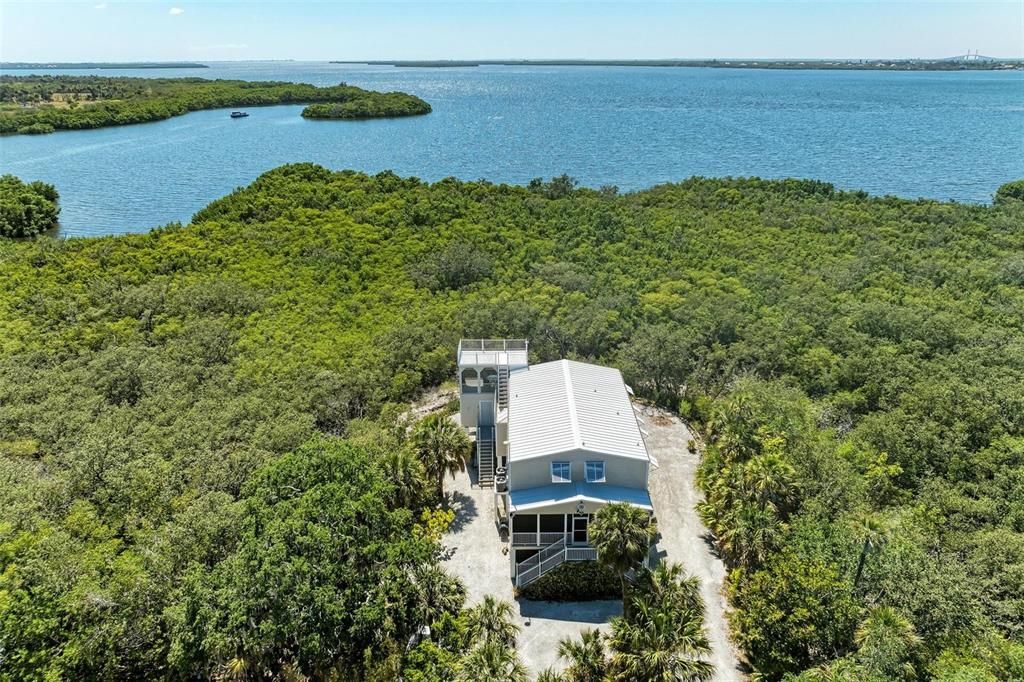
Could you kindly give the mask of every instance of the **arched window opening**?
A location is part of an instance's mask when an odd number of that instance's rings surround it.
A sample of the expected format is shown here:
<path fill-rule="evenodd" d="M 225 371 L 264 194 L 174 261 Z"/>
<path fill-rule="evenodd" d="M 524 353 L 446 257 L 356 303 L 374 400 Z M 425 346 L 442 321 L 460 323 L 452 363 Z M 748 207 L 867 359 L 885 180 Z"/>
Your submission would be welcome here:
<path fill-rule="evenodd" d="M 497 388 L 498 378 L 498 373 L 496 369 L 492 368 L 484 368 L 480 374 L 480 382 L 482 392 L 489 393 L 495 392 Z"/>
<path fill-rule="evenodd" d="M 479 390 L 480 380 L 477 371 L 473 368 L 467 368 L 462 371 L 462 393 L 474 393 Z"/>

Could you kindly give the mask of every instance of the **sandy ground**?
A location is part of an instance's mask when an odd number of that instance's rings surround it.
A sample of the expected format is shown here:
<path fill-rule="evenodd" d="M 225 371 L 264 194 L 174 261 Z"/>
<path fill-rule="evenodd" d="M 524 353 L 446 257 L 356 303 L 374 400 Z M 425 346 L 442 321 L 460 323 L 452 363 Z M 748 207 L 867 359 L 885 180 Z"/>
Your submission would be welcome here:
<path fill-rule="evenodd" d="M 497 531 L 493 491 L 475 486 L 470 473 L 464 473 L 448 481 L 447 490 L 457 517 L 443 543 L 451 554 L 445 564 L 448 571 L 462 579 L 467 588 L 467 605 L 476 604 L 488 594 L 513 603 L 521 630 L 518 649 L 523 661 L 534 676 L 549 666 L 560 670 L 566 664 L 557 657 L 557 643 L 564 637 L 578 637 L 583 630 L 596 627 L 606 629 L 608 620 L 622 611 L 619 601 L 564 603 L 514 601 L 506 543 L 502 542 Z M 659 465 L 651 471 L 649 487 L 661 534 L 655 549 L 660 558 L 681 563 L 687 572 L 700 578 L 706 607 L 705 624 L 712 647 L 711 661 L 716 667 L 715 682 L 727 682 L 743 679 L 736 653 L 728 638 L 727 605 L 722 589 L 726 571 L 706 540 L 707 533 L 694 508 L 700 498 L 693 479 L 699 458 L 685 449 L 691 433 L 679 419 L 651 408 L 643 408 L 648 450 Z"/>
<path fill-rule="evenodd" d="M 702 497 L 694 481 L 700 455 L 687 452 L 687 441 L 694 437 L 683 422 L 663 411 L 645 407 L 642 411 L 643 427 L 650 434 L 645 438 L 649 452 L 657 461 L 658 467 L 652 469 L 649 479 L 649 490 L 658 523 L 660 536 L 655 549 L 661 558 L 682 564 L 686 572 L 699 578 L 705 605 L 705 627 L 712 649 L 710 660 L 716 667 L 715 682 L 727 682 L 744 679 L 736 650 L 729 638 L 728 614 L 729 609 L 723 589 L 726 569 L 708 541 L 708 532 L 694 508 Z"/>
<path fill-rule="evenodd" d="M 493 490 L 472 485 L 470 474 L 462 473 L 453 480 L 449 479 L 447 489 L 456 517 L 444 544 L 451 554 L 445 565 L 451 573 L 460 577 L 467 587 L 467 607 L 476 604 L 489 594 L 513 604 L 517 622 L 521 629 L 517 648 L 523 661 L 534 676 L 549 666 L 561 669 L 565 664 L 558 659 L 557 644 L 563 638 L 578 638 L 586 628 L 605 627 L 608 620 L 621 612 L 621 603 L 617 601 L 601 601 L 577 603 L 540 602 L 514 599 L 507 543 L 502 542 L 497 529 Z"/>

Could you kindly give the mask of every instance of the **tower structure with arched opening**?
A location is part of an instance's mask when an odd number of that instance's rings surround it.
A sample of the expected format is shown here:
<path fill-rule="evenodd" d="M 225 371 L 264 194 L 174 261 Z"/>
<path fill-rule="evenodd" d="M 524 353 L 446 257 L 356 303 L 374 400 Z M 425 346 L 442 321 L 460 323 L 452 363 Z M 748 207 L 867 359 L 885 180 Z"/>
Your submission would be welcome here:
<path fill-rule="evenodd" d="M 495 467 L 502 465 L 502 447 L 507 439 L 507 423 L 499 418 L 500 412 L 508 407 L 508 384 L 510 373 L 528 367 L 528 342 L 524 339 L 462 339 L 459 344 L 458 357 L 460 416 L 461 423 L 464 427 L 476 429 L 476 453 L 479 482 L 487 486 L 493 482 Z"/>

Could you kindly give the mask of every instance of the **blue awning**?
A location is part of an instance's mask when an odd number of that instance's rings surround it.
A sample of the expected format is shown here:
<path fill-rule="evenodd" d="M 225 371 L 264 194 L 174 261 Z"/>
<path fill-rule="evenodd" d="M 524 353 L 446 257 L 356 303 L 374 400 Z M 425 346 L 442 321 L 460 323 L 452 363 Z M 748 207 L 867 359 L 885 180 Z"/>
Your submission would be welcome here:
<path fill-rule="evenodd" d="M 522 512 L 567 503 L 585 501 L 603 504 L 625 502 L 649 510 L 653 509 L 648 491 L 598 483 L 572 482 L 510 491 L 510 512 Z"/>

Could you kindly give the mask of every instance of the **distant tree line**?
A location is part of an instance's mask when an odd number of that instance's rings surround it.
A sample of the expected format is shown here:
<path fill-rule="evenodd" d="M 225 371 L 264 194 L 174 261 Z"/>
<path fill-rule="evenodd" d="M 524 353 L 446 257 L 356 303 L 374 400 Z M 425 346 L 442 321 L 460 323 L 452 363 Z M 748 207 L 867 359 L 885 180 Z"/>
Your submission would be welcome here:
<path fill-rule="evenodd" d="M 83 129 L 157 121 L 202 109 L 299 103 L 330 103 L 338 106 L 343 118 L 359 118 L 399 116 L 430 112 L 429 104 L 418 98 L 404 93 L 381 93 L 343 84 L 327 87 L 275 81 L 255 82 L 190 78 L 143 78 L 80 76 L 0 76 L 0 134 L 37 134 L 63 130 Z"/>

